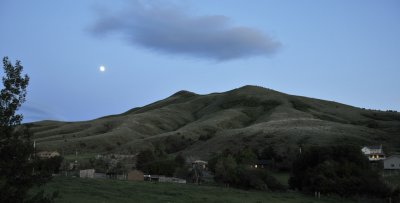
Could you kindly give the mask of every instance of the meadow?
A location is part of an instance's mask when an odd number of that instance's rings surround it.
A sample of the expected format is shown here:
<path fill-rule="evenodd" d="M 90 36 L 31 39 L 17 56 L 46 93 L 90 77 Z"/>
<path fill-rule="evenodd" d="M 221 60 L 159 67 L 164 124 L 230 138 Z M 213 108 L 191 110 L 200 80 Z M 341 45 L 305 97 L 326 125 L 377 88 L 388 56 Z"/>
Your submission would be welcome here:
<path fill-rule="evenodd" d="M 337 197 L 322 197 L 318 199 L 295 192 L 288 192 L 284 193 L 272 192 L 250 191 L 236 189 L 211 186 L 186 184 L 159 183 L 143 182 L 136 182 L 115 180 L 103 179 L 86 179 L 67 177 L 55 177 L 52 181 L 44 186 L 45 192 L 58 191 L 59 195 L 55 202 L 58 203 L 84 202 L 93 203 L 134 202 L 230 202 L 234 203 L 251 202 L 266 202 L 305 203 L 334 203 L 339 202 L 343 203 L 358 202 Z"/>

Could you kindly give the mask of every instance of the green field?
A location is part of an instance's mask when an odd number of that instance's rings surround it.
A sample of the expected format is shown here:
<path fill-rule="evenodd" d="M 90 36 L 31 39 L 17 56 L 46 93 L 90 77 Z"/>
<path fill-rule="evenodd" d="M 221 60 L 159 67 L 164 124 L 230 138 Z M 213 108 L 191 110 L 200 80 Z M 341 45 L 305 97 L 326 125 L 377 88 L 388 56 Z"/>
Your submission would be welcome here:
<path fill-rule="evenodd" d="M 319 199 L 293 192 L 281 193 L 271 192 L 249 191 L 241 190 L 237 189 L 208 186 L 200 186 L 188 184 L 179 184 L 140 182 L 135 182 L 112 180 L 82 179 L 77 178 L 56 177 L 44 187 L 47 192 L 59 190 L 59 196 L 55 201 L 62 203 L 71 202 L 75 203 L 82 202 L 106 203 L 117 202 L 205 202 L 235 202 L 239 203 L 246 202 L 266 202 L 305 203 L 334 203 L 338 202 L 345 203 L 354 201 L 331 197 L 323 197 Z"/>

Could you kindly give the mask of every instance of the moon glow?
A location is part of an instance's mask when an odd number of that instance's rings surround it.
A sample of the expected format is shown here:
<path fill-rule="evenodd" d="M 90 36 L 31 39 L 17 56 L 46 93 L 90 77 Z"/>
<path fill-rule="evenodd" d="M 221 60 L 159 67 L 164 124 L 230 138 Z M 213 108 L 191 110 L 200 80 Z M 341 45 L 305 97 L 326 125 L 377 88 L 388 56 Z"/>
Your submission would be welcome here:
<path fill-rule="evenodd" d="M 101 65 L 99 68 L 100 72 L 105 72 L 106 69 L 105 66 Z"/>

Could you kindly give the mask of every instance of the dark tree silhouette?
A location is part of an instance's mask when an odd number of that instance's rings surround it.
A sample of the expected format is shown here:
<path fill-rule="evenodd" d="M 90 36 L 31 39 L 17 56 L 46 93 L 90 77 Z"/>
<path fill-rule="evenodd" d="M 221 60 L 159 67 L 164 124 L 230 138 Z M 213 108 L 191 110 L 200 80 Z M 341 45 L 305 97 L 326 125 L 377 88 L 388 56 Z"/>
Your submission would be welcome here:
<path fill-rule="evenodd" d="M 293 164 L 291 177 L 289 181 L 291 188 L 300 190 L 306 193 L 320 192 L 322 194 L 337 194 L 341 196 L 367 195 L 369 196 L 386 197 L 390 195 L 390 188 L 384 183 L 379 175 L 370 165 L 366 157 L 361 152 L 360 147 L 341 145 L 339 146 L 327 146 L 323 147 L 319 146 L 313 146 L 306 149 L 304 151 Z"/>
<path fill-rule="evenodd" d="M 26 74 L 22 76 L 23 67 L 20 63 L 20 61 L 16 61 L 15 66 L 11 64 L 7 57 L 3 57 L 3 62 L 4 74 L 2 78 L 3 86 L 0 93 L 0 182 L 0 202 L 51 202 L 54 197 L 45 197 L 43 191 L 29 197 L 28 192 L 33 186 L 43 184 L 50 179 L 51 175 L 48 171 L 40 170 L 35 171 L 35 167 L 42 165 L 43 161 L 40 162 L 34 159 L 34 151 L 30 134 L 26 126 L 22 126 L 21 123 L 23 116 L 16 113 L 23 102 L 24 104 L 27 91 L 26 90 L 29 82 L 29 78 Z"/>

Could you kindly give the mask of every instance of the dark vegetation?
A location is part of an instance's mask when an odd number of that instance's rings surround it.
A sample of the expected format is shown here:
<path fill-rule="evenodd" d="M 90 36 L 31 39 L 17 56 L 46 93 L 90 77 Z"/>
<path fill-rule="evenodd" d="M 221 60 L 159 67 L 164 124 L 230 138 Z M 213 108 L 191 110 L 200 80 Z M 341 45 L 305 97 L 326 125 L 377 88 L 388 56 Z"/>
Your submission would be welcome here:
<path fill-rule="evenodd" d="M 339 146 L 320 147 L 316 146 L 307 148 L 300 154 L 297 160 L 293 163 L 292 174 L 289 180 L 290 187 L 309 194 L 313 194 L 319 192 L 326 195 L 335 194 L 346 197 L 353 196 L 365 196 L 382 198 L 393 197 L 394 199 L 399 197 L 398 188 L 392 188 L 385 184 L 377 169 L 372 168 L 366 157 L 361 153 L 359 147 L 351 146 L 341 145 Z"/>
<path fill-rule="evenodd" d="M 191 166 L 181 160 L 183 156 L 187 157 L 194 156 L 199 159 L 208 160 L 210 169 L 215 175 L 215 181 L 221 185 L 240 188 L 274 191 L 284 191 L 285 187 L 273 178 L 272 173 L 292 171 L 293 161 L 299 170 L 293 173 L 291 187 L 312 194 L 316 189 L 323 194 L 336 194 L 344 196 L 364 195 L 371 189 L 366 186 L 354 188 L 355 184 L 375 184 L 380 187 L 375 195 L 381 197 L 395 194 L 393 188 L 385 188 L 377 177 L 376 173 L 354 155 L 348 159 L 335 157 L 340 153 L 328 146 L 334 145 L 351 144 L 359 150 L 362 145 L 382 144 L 389 155 L 400 151 L 400 138 L 398 134 L 400 127 L 399 113 L 362 109 L 333 102 L 284 94 L 268 89 L 251 86 L 246 86 L 228 92 L 200 95 L 184 91 L 175 94 L 165 99 L 143 107 L 133 109 L 122 114 L 88 121 L 72 123 L 45 121 L 30 124 L 41 149 L 64 150 L 66 154 L 71 154 L 78 150 L 83 153 L 92 154 L 116 153 L 117 154 L 138 154 L 136 167 L 146 173 L 180 177 L 197 183 L 202 182 L 203 171 L 195 167 L 188 171 Z M 102 166 L 103 170 L 117 172 L 124 169 L 116 165 L 110 166 L 105 162 L 92 160 L 93 165 Z M 327 146 L 328 152 L 318 148 L 316 157 L 308 158 L 303 157 L 308 151 L 307 146 Z M 250 165 L 258 160 L 268 160 L 270 164 L 267 170 L 252 169 Z M 342 184 L 345 189 L 333 188 L 333 183 Z M 299 157 L 300 146 L 305 150 Z M 318 174 L 318 177 L 309 177 L 310 174 Z M 355 165 L 350 163 L 355 159 Z M 343 170 L 338 166 L 345 166 Z"/>
<path fill-rule="evenodd" d="M 44 191 L 40 191 L 34 194 L 28 194 L 28 191 L 35 186 L 39 186 L 44 184 L 50 180 L 52 173 L 57 171 L 61 163 L 62 159 L 58 158 L 45 160 L 38 159 L 35 155 L 30 132 L 27 126 L 20 126 L 23 116 L 17 113 L 18 109 L 25 101 L 29 79 L 27 75 L 22 76 L 23 67 L 18 60 L 15 66 L 11 64 L 7 57 L 3 57 L 3 61 L 4 75 L 2 79 L 3 83 L 3 88 L 0 93 L 0 185 L 0 202 L 8 203 L 9 202 L 50 202 L 56 197 L 57 193 L 49 195 L 44 195 Z"/>
<path fill-rule="evenodd" d="M 256 154 L 248 147 L 241 150 L 236 153 L 226 150 L 223 153 L 215 155 L 209 162 L 209 166 L 210 170 L 215 174 L 214 178 L 216 182 L 223 184 L 228 187 L 231 186 L 244 189 L 254 189 L 268 191 L 282 191 L 286 190 L 285 186 L 269 174 L 268 170 L 259 168 L 251 167 L 257 162 L 258 158 Z M 265 156 L 273 156 L 273 154 L 269 154 L 266 150 L 264 153 Z"/>
<path fill-rule="evenodd" d="M 163 145 L 160 144 L 155 146 L 155 150 L 147 149 L 142 151 L 138 154 L 136 164 L 136 168 L 142 171 L 147 174 L 160 175 L 173 176 L 176 171 L 185 166 L 185 158 L 178 154 L 175 158 L 168 156 L 165 152 Z"/>

